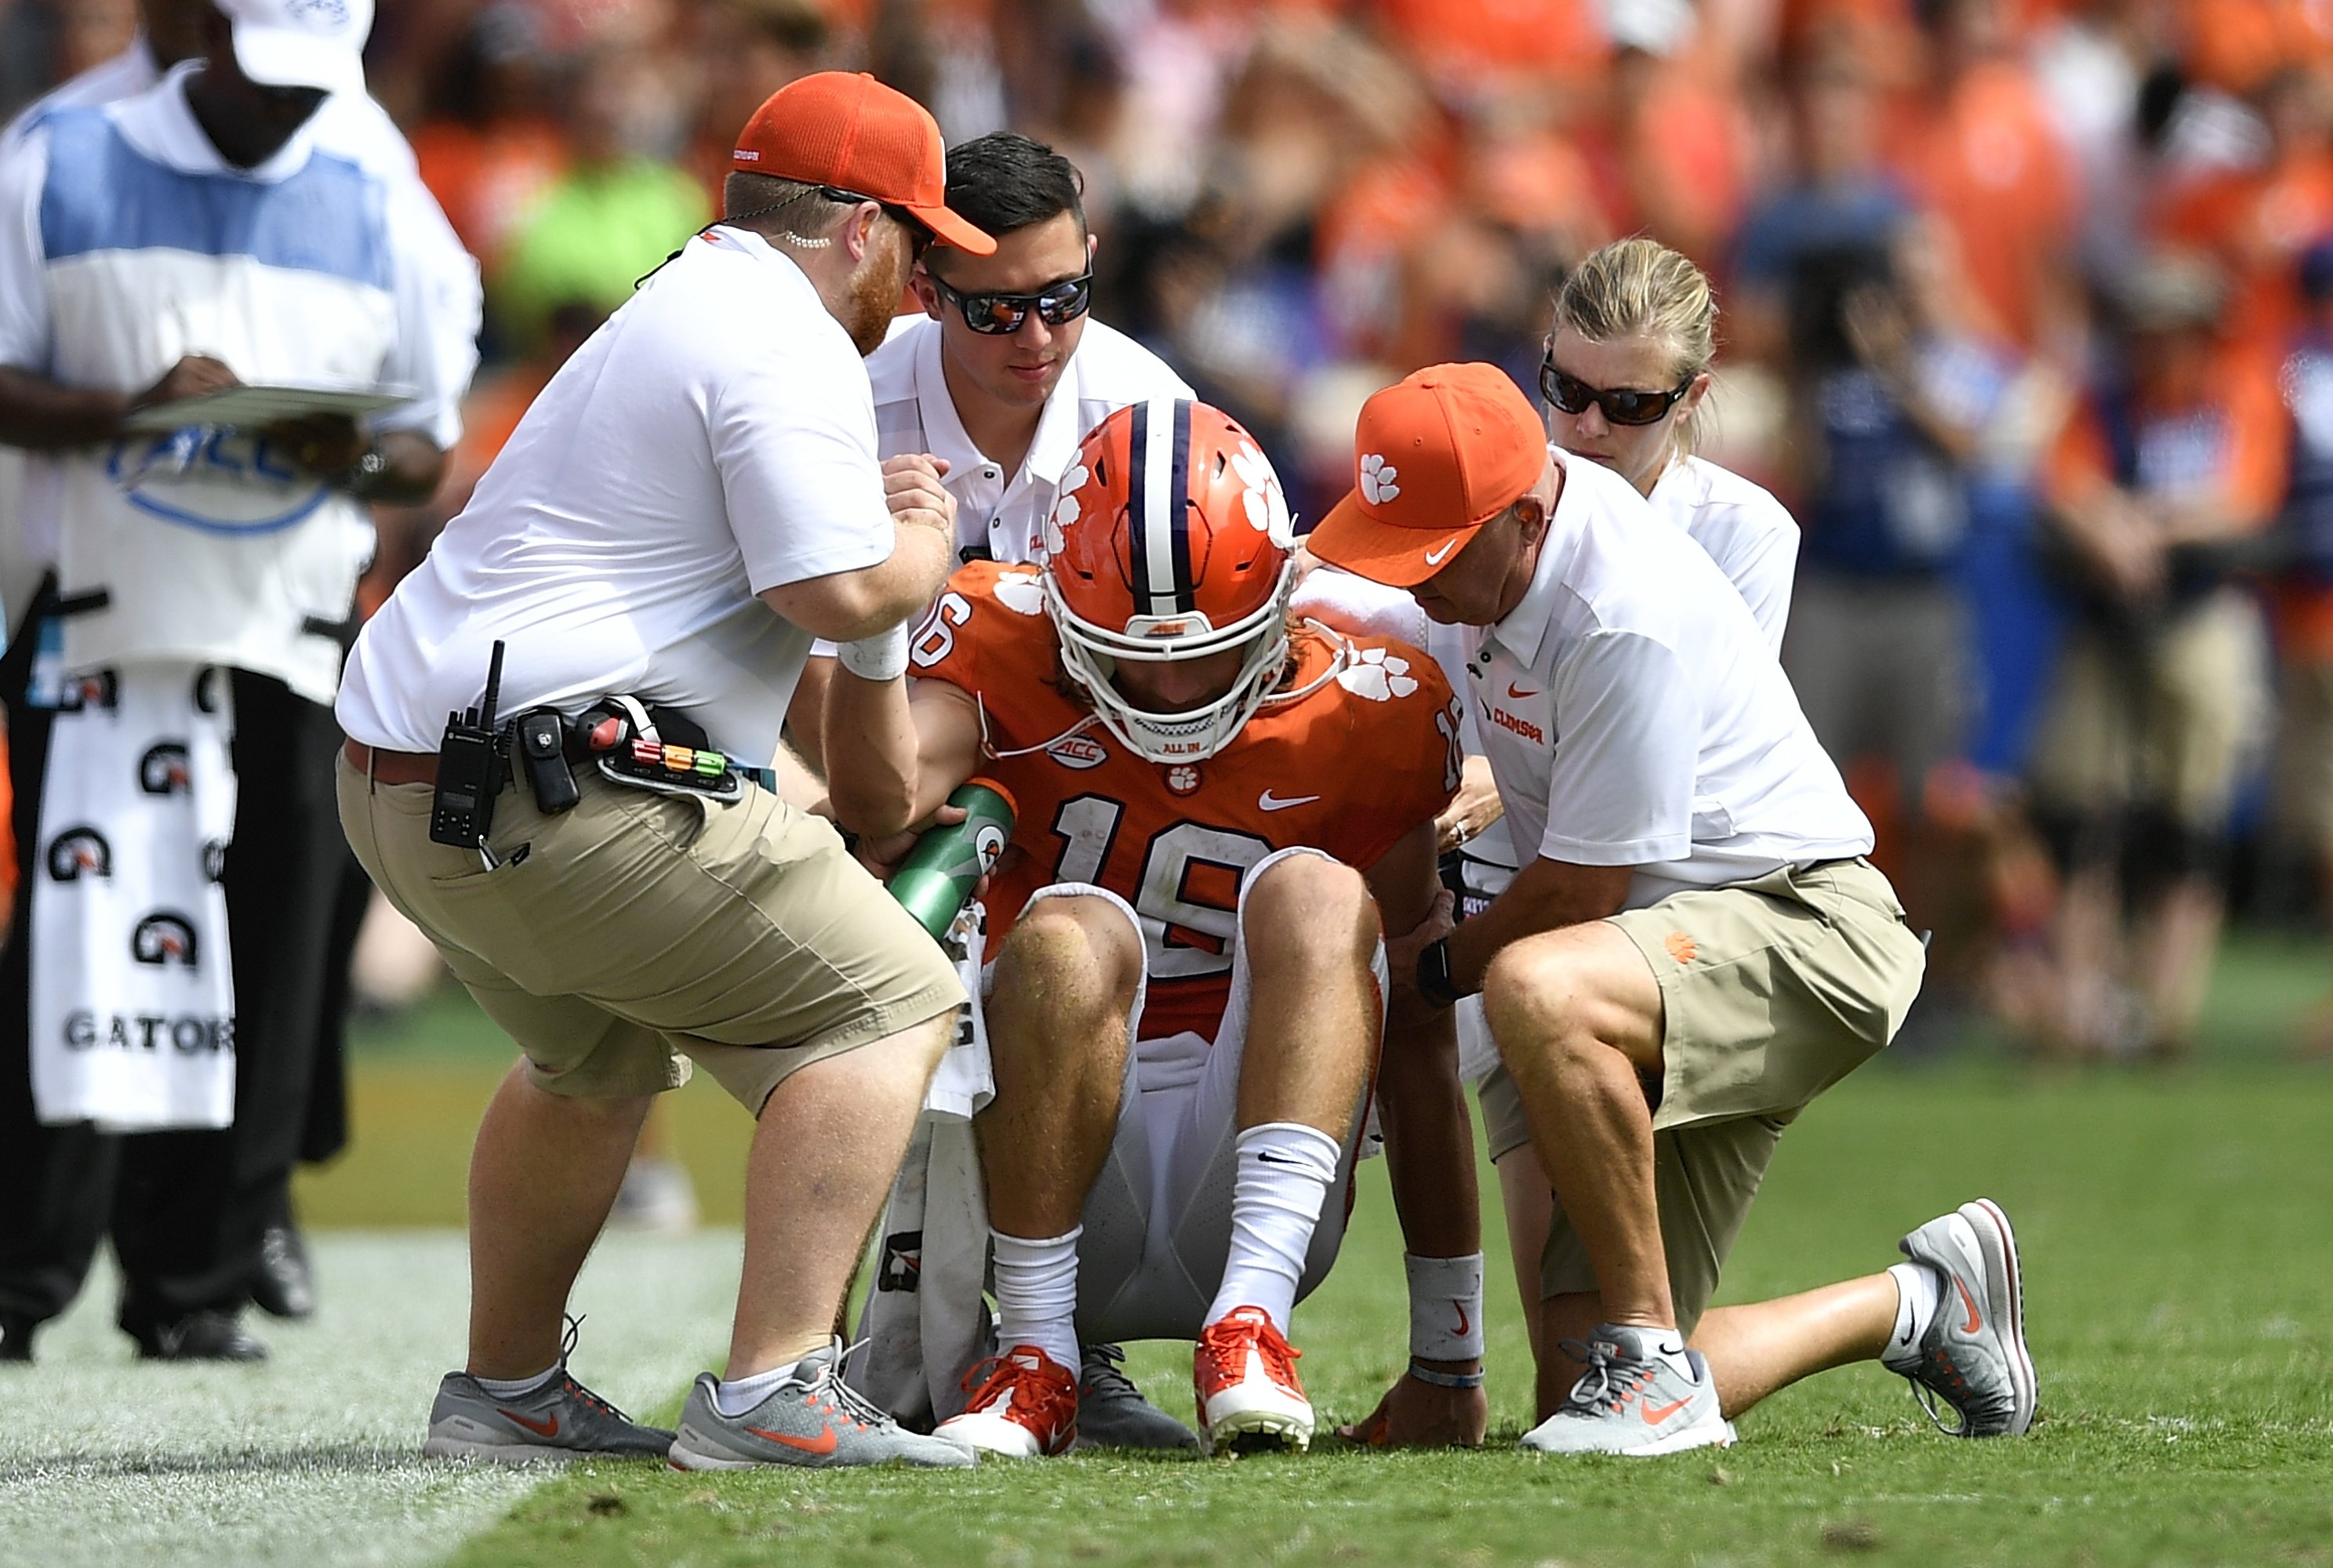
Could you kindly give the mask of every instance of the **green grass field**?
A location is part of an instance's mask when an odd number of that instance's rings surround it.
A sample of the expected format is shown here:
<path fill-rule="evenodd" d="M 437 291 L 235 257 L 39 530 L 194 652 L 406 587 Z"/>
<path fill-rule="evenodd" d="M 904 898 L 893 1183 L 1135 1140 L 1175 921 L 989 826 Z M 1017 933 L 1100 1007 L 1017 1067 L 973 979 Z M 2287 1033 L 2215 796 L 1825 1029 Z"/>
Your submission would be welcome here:
<path fill-rule="evenodd" d="M 1996 1197 L 2020 1226 L 2042 1418 L 2027 1440 L 1961 1444 L 1931 1432 L 1900 1380 L 1867 1367 L 1828 1374 L 1783 1393 L 1743 1420 L 1739 1447 L 1655 1461 L 1543 1461 L 1512 1448 L 1528 1417 L 1529 1362 L 1517 1307 L 1496 1270 L 1489 1317 L 1493 1440 L 1480 1453 L 1387 1455 L 1323 1447 L 1310 1457 L 1215 1462 L 1090 1456 L 956 1474 L 691 1476 L 644 1465 L 584 1466 L 533 1487 L 445 1481 L 406 1462 L 435 1373 L 458 1358 L 458 1243 L 438 1231 L 413 1243 L 353 1236 L 323 1277 L 342 1359 L 411 1349 L 387 1414 L 372 1413 L 350 1514 L 405 1520 L 396 1550 L 339 1551 L 329 1520 L 311 1528 L 326 1549 L 194 1549 L 206 1537 L 134 1528 L 142 1505 L 112 1468 L 81 1468 L 86 1439 L 0 1437 L 0 1561 L 452 1561 L 457 1564 L 1052 1563 L 2333 1563 L 2333 1069 L 2290 1059 L 2295 1020 L 2333 981 L 2321 946 L 2251 937 L 2223 963 L 2202 1057 L 2173 1070 L 2034 1071 L 1983 1044 L 1940 1063 L 1878 1062 L 1823 1099 L 1791 1131 L 1731 1267 L 1723 1299 L 1752 1299 L 1885 1267 L 1899 1233 L 1973 1195 Z M 303 1187 L 306 1216 L 320 1229 L 456 1224 L 469 1132 L 507 1050 L 466 1005 L 447 1000 L 363 1040 L 355 1151 Z M 579 1370 L 637 1409 L 669 1418 L 692 1367 L 718 1362 L 725 1240 L 717 1235 L 683 1245 L 602 1248 Z M 1339 1270 L 1296 1316 L 1308 1389 L 1332 1420 L 1365 1414 L 1404 1351 L 1399 1247 L 1379 1167 L 1372 1164 Z M 745 1121 L 715 1091 L 694 1085 L 676 1098 L 676 1126 L 712 1220 L 734 1223 Z M 257 1471 L 243 1508 L 297 1506 L 298 1464 L 270 1474 L 267 1409 L 239 1414 L 221 1469 Z M 413 1300 L 394 1315 L 402 1337 L 360 1338 L 395 1289 L 350 1302 L 360 1247 L 423 1247 L 398 1264 Z M 81 1554 L 34 1529 L 59 1509 L 96 1506 L 130 1510 L 109 1549 Z M 1138 1345 L 1130 1366 L 1161 1403 L 1188 1410 L 1187 1349 Z M 118 1364 L 88 1373 L 93 1389 L 127 1400 L 170 1375 Z M 323 1330 L 269 1328 L 283 1362 L 324 1357 Z M 121 1357 L 92 1323 L 72 1354 Z M 153 1555 L 135 1544 L 166 1539 L 187 1548 Z"/>

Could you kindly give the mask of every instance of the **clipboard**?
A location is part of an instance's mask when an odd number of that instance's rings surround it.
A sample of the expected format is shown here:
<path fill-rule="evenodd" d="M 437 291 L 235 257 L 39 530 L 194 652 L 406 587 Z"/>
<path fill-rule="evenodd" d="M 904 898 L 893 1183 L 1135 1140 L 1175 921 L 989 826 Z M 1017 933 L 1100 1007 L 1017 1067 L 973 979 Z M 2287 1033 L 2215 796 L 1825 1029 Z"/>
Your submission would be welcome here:
<path fill-rule="evenodd" d="M 400 387 L 334 388 L 247 384 L 197 397 L 178 399 L 137 409 L 124 419 L 124 428 L 147 432 L 166 432 L 191 425 L 232 426 L 256 429 L 277 422 L 320 415 L 337 415 L 358 418 L 414 401 L 417 394 Z"/>

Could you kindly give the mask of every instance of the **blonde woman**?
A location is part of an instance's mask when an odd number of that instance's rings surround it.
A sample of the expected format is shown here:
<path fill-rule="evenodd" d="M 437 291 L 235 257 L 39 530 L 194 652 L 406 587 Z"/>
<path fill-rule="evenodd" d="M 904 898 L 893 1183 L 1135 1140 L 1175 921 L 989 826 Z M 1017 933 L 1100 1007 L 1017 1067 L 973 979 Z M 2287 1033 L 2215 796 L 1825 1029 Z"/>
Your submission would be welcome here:
<path fill-rule="evenodd" d="M 1551 435 L 1566 452 L 1589 458 L 1621 474 L 1664 516 L 1687 531 L 1733 582 L 1771 645 L 1779 650 L 1787 617 L 1799 540 L 1797 523 L 1770 492 L 1693 454 L 1710 387 L 1718 308 L 1708 279 L 1689 259 L 1651 239 L 1631 238 L 1601 247 L 1568 277 L 1559 294 L 1539 378 Z"/>

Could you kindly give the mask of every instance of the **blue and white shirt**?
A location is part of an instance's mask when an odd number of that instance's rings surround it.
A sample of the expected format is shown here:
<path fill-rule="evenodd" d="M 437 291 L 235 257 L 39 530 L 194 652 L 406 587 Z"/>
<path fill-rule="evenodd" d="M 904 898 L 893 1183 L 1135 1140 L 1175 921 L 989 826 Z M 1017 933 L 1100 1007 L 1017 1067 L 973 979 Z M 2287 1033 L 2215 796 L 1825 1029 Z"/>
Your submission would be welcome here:
<path fill-rule="evenodd" d="M 449 305 L 443 259 L 425 248 L 443 222 L 417 182 L 394 180 L 319 146 L 313 120 L 269 159 L 248 170 L 227 164 L 200 128 L 184 97 L 192 62 L 143 93 L 101 108 L 60 106 L 40 117 L 0 160 L 0 362 L 72 386 L 134 392 L 152 384 L 186 353 L 213 355 L 248 382 L 412 389 L 418 398 L 373 420 L 375 429 L 410 429 L 445 448 L 458 436 L 458 402 L 474 362 L 474 316 Z M 69 670 L 147 658 L 222 664 L 275 676 L 312 701 L 331 701 L 341 664 L 336 636 L 373 542 L 362 504 L 298 468 L 254 433 L 193 427 L 34 458 L 22 505 L 27 550 L 56 564 Z"/>

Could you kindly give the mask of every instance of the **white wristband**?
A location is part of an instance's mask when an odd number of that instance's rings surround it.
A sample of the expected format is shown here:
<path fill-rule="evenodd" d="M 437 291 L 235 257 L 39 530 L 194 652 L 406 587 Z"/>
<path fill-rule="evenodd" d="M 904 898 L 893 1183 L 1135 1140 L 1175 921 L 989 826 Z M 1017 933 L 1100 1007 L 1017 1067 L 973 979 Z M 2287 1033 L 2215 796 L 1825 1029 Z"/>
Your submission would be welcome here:
<path fill-rule="evenodd" d="M 880 683 L 898 678 L 905 673 L 908 662 L 909 629 L 904 621 L 887 631 L 867 637 L 840 644 L 837 652 L 842 666 L 862 680 Z"/>
<path fill-rule="evenodd" d="M 1484 1350 L 1482 1320 L 1484 1260 L 1480 1252 L 1461 1257 L 1439 1258 L 1404 1254 L 1410 1307 L 1410 1353 L 1413 1357 L 1431 1361 L 1480 1360 Z"/>

